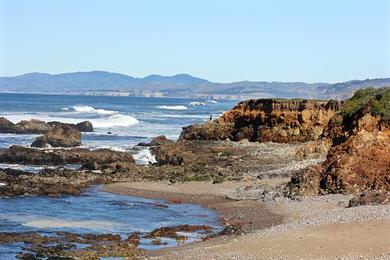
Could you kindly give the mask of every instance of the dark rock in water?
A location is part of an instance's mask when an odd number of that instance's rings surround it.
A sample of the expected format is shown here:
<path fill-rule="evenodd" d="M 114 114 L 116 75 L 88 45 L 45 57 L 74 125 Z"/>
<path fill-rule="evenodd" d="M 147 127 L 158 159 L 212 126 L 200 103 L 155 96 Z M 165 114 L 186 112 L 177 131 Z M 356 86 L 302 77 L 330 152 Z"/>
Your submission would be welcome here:
<path fill-rule="evenodd" d="M 0 117 L 0 132 L 3 133 L 17 133 L 18 131 L 17 127 L 10 121 L 3 117 Z"/>
<path fill-rule="evenodd" d="M 147 143 L 143 142 L 136 145 L 138 146 L 142 146 L 146 147 L 157 146 L 164 144 L 168 142 L 174 142 L 170 140 L 164 135 L 162 135 L 153 138 L 150 143 Z"/>
<path fill-rule="evenodd" d="M 112 135 L 112 132 L 108 131 L 110 132 L 107 132 L 108 135 Z"/>
<path fill-rule="evenodd" d="M 93 126 L 91 122 L 87 121 L 81 122 L 77 124 L 67 124 L 59 122 L 53 121 L 55 122 L 46 122 L 39 120 L 35 119 L 27 120 L 23 120 L 15 124 L 14 124 L 5 118 L 0 116 L 0 133 L 28 134 L 43 134 L 55 127 L 61 125 L 67 125 L 76 129 L 82 132 L 93 132 Z"/>
<path fill-rule="evenodd" d="M 33 147 L 38 147 L 43 148 L 49 145 L 53 147 L 73 147 L 81 145 L 81 135 L 80 131 L 76 129 L 76 128 L 66 124 L 57 124 L 49 130 L 42 136 L 37 138 L 31 145 Z"/>
<path fill-rule="evenodd" d="M 18 146 L 12 146 L 7 149 L 0 149 L 0 163 L 11 163 L 39 165 L 53 165 L 76 164 L 82 164 L 82 169 L 93 170 L 97 170 L 114 171 L 119 169 L 124 171 L 132 169 L 134 165 L 134 159 L 130 153 L 108 150 L 110 149 L 104 149 L 90 150 L 81 148 L 63 149 L 59 149 L 48 151 Z"/>
<path fill-rule="evenodd" d="M 101 259 L 101 257 L 117 257 L 129 259 L 145 259 L 141 256 L 145 253 L 142 249 L 137 248 L 137 245 L 126 240 L 121 240 L 119 235 L 111 234 L 98 235 L 88 234 L 84 235 L 75 233 L 65 232 L 57 232 L 57 236 L 45 236 L 35 232 L 26 232 L 24 233 L 0 233 L 0 242 L 8 244 L 15 243 L 25 243 L 22 253 L 17 254 L 16 259 L 23 259 L 32 260 L 39 259 L 58 260 L 87 259 Z M 77 248 L 74 243 L 86 244 L 89 248 Z"/>
<path fill-rule="evenodd" d="M 94 131 L 92 123 L 89 121 L 83 121 L 85 122 L 81 122 L 77 124 L 76 123 L 76 128 L 81 132 L 92 132 Z"/>
<path fill-rule="evenodd" d="M 36 134 L 45 133 L 51 127 L 45 122 L 40 120 L 32 119 L 30 120 L 25 120 L 21 121 L 15 125 L 18 129 L 18 132 L 20 133 L 29 134 L 27 133 Z"/>

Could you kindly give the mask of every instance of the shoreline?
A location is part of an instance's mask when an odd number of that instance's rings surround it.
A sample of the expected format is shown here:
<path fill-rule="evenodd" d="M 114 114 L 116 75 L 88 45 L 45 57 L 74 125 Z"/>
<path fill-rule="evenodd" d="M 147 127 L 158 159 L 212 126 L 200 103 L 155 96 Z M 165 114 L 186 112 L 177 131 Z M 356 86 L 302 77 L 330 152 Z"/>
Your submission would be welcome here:
<path fill-rule="evenodd" d="M 218 214 L 218 219 L 222 226 L 235 225 L 239 225 L 243 233 L 249 233 L 283 223 L 283 215 L 273 213 L 267 208 L 265 204 L 257 200 L 241 200 L 228 198 L 226 195 L 218 194 L 218 191 L 210 192 L 207 189 L 210 185 L 218 187 L 220 189 L 231 189 L 241 184 L 239 182 L 235 183 L 230 183 L 214 184 L 203 182 L 195 182 L 171 185 L 166 183 L 161 182 L 157 183 L 153 182 L 136 182 L 132 183 L 116 183 L 104 185 L 101 191 L 117 194 L 153 199 L 163 200 L 174 204 L 179 203 L 196 204 L 213 211 Z M 183 189 L 177 189 L 178 186 Z M 167 188 L 172 186 L 172 189 Z"/>
<path fill-rule="evenodd" d="M 361 206 L 352 208 L 347 207 L 350 196 L 341 194 L 309 197 L 296 201 L 287 200 L 281 201 L 260 202 L 253 200 L 228 199 L 227 194 L 236 188 L 246 186 L 248 182 L 240 182 L 226 182 L 219 184 L 199 182 L 172 184 L 165 182 L 150 182 L 116 183 L 103 186 L 102 191 L 125 195 L 164 200 L 173 203 L 186 203 L 197 204 L 215 211 L 221 216 L 227 217 L 220 220 L 226 224 L 243 223 L 244 235 L 218 236 L 205 241 L 198 241 L 183 245 L 146 252 L 145 257 L 149 259 L 292 259 L 390 259 L 390 238 L 386 231 L 390 229 L 390 205 Z"/>

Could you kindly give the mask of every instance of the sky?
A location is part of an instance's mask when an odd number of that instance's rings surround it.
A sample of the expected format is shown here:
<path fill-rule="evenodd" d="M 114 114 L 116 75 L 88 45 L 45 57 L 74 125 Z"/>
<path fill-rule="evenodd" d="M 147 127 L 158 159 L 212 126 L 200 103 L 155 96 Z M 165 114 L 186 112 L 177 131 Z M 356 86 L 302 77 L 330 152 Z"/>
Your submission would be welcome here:
<path fill-rule="evenodd" d="M 133 0 L 0 0 L 0 76 L 12 76 L 32 72 L 61 73 L 66 72 L 103 70 L 141 77 L 151 74 L 170 75 L 186 73 L 216 82 L 228 82 L 245 80 L 268 81 L 338 82 L 356 79 L 390 77 L 390 1 L 384 0 L 247 0 L 234 1 L 224 0 Z"/>

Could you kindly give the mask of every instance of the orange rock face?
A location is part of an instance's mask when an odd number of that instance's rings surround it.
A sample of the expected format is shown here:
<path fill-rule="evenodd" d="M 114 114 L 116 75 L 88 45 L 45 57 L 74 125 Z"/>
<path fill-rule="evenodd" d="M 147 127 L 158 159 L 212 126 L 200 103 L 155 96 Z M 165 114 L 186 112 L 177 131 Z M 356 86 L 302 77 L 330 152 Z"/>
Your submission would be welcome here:
<path fill-rule="evenodd" d="M 311 100 L 287 100 L 265 99 L 258 99 L 240 102 L 231 110 L 223 114 L 223 116 L 216 120 L 207 124 L 190 126 L 183 129 L 180 139 L 195 140 L 223 140 L 228 138 L 237 141 L 244 139 L 251 141 L 259 141 L 264 142 L 269 141 L 289 143 L 316 140 L 322 135 L 329 121 L 341 107 L 342 102 L 332 101 L 327 102 Z"/>
<path fill-rule="evenodd" d="M 390 190 L 390 129 L 386 127 L 381 123 L 380 116 L 375 117 L 367 113 L 355 122 L 355 126 L 342 143 L 336 144 L 332 147 L 322 168 L 320 184 L 321 188 L 330 192 L 342 192 L 353 193 L 368 190 Z"/>

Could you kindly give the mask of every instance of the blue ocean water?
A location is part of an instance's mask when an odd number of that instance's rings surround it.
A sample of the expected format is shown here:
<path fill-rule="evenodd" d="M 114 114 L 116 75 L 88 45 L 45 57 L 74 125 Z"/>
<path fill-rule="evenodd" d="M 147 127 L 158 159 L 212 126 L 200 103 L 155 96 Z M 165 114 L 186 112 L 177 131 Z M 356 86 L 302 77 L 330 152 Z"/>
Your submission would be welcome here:
<path fill-rule="evenodd" d="M 129 149 L 135 144 L 146 141 L 151 138 L 160 135 L 165 135 L 169 138 L 176 139 L 179 135 L 182 127 L 188 125 L 209 120 L 211 114 L 214 118 L 233 106 L 234 101 L 195 100 L 186 99 L 166 98 L 123 97 L 115 96 L 72 96 L 17 94 L 0 94 L 0 115 L 15 123 L 22 120 L 35 119 L 46 121 L 59 121 L 69 123 L 77 123 L 89 119 L 95 127 L 95 132 L 83 134 L 83 145 L 93 148 L 100 147 L 119 149 Z M 0 134 L 0 147 L 7 147 L 14 144 L 30 145 L 37 135 L 20 135 Z"/>
<path fill-rule="evenodd" d="M 89 120 L 93 123 L 95 129 L 94 133 L 83 133 L 82 138 L 83 146 L 93 149 L 98 148 L 107 148 L 132 152 L 139 163 L 144 163 L 151 159 L 147 150 L 134 149 L 133 146 L 140 142 L 145 142 L 158 135 L 165 135 L 169 138 L 176 139 L 179 135 L 182 127 L 190 124 L 199 123 L 209 120 L 210 115 L 215 118 L 234 105 L 235 101 L 195 100 L 167 98 L 116 97 L 100 96 L 69 96 L 47 95 L 13 94 L 0 94 L 0 114 L 15 123 L 22 120 L 35 119 L 73 123 Z M 115 233 L 124 236 L 137 231 L 146 232 L 158 227 L 182 224 L 205 224 L 219 228 L 216 215 L 212 212 L 199 206 L 183 204 L 175 205 L 169 204 L 167 208 L 158 208 L 154 206 L 155 200 L 150 200 L 101 192 L 96 188 L 92 188 L 81 196 L 67 196 L 59 198 L 34 197 L 0 198 L 0 232 L 13 232 L 36 231 L 45 232 L 66 231 L 86 233 Z M 0 149 L 16 144 L 29 146 L 38 135 L 30 135 L 0 134 Z M 15 254 L 21 250 L 22 245 L 18 244 L 8 245 L 0 245 L 0 259 L 12 259 Z M 43 166 L 15 165 L 6 165 L 1 164 L 0 168 L 10 167 L 29 171 L 33 173 L 39 171 Z M 157 248 L 144 239 L 140 245 L 145 248 Z M 169 246 L 175 245 L 175 241 L 167 241 Z M 66 167 L 77 168 L 77 166 L 70 165 Z"/>

